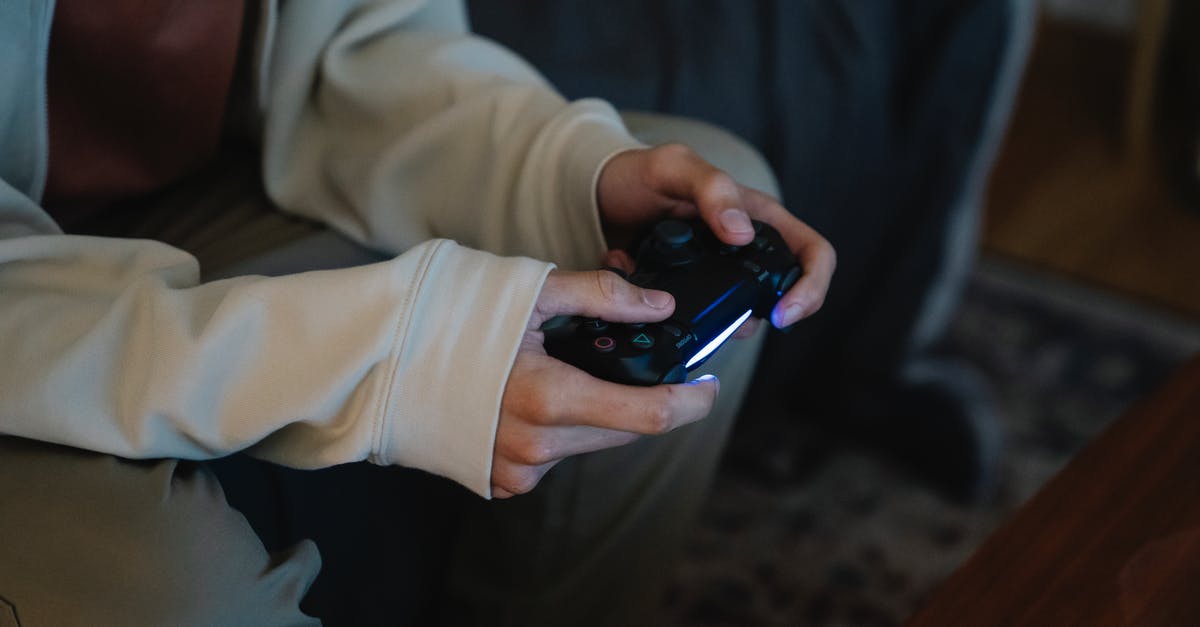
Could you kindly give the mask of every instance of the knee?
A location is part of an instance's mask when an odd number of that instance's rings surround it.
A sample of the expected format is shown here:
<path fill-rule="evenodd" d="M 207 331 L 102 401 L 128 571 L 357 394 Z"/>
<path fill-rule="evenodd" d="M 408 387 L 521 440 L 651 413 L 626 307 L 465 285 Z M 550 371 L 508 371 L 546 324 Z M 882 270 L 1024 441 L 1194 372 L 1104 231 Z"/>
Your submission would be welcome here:
<path fill-rule="evenodd" d="M 0 438 L 0 538 L 0 592 L 27 624 L 82 625 L 245 625 L 304 624 L 298 605 L 320 566 L 315 546 L 301 545 L 283 560 L 269 555 L 243 517 L 227 505 L 217 480 L 203 470 L 179 472 L 177 462 L 132 462 L 60 447 Z"/>

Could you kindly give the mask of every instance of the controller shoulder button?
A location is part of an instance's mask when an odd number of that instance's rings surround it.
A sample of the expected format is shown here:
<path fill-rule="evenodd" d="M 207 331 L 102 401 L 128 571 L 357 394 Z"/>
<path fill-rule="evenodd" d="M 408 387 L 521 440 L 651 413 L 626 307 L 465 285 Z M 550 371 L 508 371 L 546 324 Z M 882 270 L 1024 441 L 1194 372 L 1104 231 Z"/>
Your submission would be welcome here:
<path fill-rule="evenodd" d="M 783 277 L 779 284 L 778 293 L 782 295 L 792 288 L 799 279 L 802 273 L 802 269 L 798 266 L 793 266 Z"/>
<path fill-rule="evenodd" d="M 663 376 L 660 382 L 666 384 L 674 384 L 686 382 L 687 372 L 686 368 L 681 364 L 677 364 L 666 372 Z"/>

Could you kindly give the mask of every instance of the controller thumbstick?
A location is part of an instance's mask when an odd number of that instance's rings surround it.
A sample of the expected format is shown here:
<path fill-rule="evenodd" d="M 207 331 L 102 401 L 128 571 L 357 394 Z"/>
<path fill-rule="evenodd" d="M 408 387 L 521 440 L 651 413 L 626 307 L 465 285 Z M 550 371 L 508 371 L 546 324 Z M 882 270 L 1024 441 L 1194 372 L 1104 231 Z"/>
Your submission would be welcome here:
<path fill-rule="evenodd" d="M 663 245 L 670 247 L 679 247 L 687 244 L 693 239 L 694 235 L 692 228 L 686 223 L 678 220 L 664 220 L 656 225 L 653 232 L 654 238 Z"/>

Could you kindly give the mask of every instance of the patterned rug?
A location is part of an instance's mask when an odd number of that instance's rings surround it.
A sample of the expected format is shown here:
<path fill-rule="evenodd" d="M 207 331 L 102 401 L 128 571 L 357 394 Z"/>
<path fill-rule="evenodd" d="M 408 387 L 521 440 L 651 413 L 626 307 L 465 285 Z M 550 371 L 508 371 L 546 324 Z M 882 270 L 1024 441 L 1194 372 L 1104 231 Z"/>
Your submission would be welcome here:
<path fill-rule="evenodd" d="M 747 433 L 735 434 L 730 451 L 749 448 L 791 470 L 771 479 L 724 464 L 665 601 L 658 625 L 893 625 L 901 623 L 972 551 L 1113 418 L 1156 386 L 1200 346 L 1200 321 L 1175 319 L 1059 279 L 988 260 L 977 270 L 947 338 L 948 349 L 980 367 L 993 384 L 1008 433 L 999 490 L 989 502 L 969 507 L 947 503 L 895 467 L 812 426 L 778 415 L 771 440 L 746 441 Z M 819 459 L 798 459 L 819 450 Z"/>

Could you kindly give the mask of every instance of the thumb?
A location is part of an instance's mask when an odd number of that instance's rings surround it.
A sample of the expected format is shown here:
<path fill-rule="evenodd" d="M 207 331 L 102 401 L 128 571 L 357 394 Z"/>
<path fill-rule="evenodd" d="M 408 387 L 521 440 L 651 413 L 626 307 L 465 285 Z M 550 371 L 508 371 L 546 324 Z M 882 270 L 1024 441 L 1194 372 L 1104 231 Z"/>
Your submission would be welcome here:
<path fill-rule="evenodd" d="M 653 322 L 663 320 L 673 312 L 675 302 L 673 297 L 665 291 L 645 289 L 630 283 L 613 272 L 605 270 L 578 272 L 568 272 L 555 270 L 550 273 L 544 284 L 536 306 L 539 324 L 555 316 L 564 315 L 579 315 L 598 318 L 613 322 Z"/>

